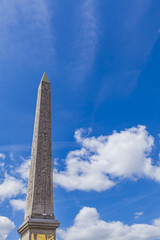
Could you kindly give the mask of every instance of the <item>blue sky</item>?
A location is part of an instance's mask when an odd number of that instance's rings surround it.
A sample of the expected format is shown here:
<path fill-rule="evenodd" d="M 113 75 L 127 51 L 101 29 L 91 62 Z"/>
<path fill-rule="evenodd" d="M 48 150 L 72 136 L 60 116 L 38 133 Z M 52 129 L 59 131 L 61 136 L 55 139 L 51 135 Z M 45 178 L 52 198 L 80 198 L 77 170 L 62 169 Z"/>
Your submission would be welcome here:
<path fill-rule="evenodd" d="M 0 98 L 0 192 L 0 240 L 18 240 L 19 236 L 16 231 L 23 221 L 27 182 L 32 140 L 37 91 L 42 76 L 45 71 L 51 81 L 52 93 L 52 123 L 54 178 L 54 202 L 55 216 L 61 223 L 57 233 L 57 240 L 90 240 L 94 239 L 109 240 L 155 240 L 160 239 L 160 106 L 160 17 L 159 13 L 160 5 L 159 0 L 136 0 L 132 1 L 124 0 L 51 0 L 40 0 L 16 1 L 2 0 L 0 6 Z"/>

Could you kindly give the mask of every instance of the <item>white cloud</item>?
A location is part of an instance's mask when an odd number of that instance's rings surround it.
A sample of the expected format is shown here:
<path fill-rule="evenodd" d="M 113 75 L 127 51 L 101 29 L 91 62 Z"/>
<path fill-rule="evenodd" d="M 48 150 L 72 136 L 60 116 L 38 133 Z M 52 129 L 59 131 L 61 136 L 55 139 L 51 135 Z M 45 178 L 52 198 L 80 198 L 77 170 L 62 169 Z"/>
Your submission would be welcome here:
<path fill-rule="evenodd" d="M 137 219 L 141 216 L 144 215 L 144 212 L 135 212 L 135 219 Z"/>
<path fill-rule="evenodd" d="M 90 240 L 94 239 L 107 240 L 125 240 L 159 240 L 160 238 L 160 219 L 158 219 L 154 220 L 153 224 L 149 225 L 150 224 L 134 224 L 130 226 L 128 225 L 123 224 L 125 223 L 119 221 L 107 222 L 100 220 L 99 215 L 96 209 L 94 208 L 85 207 L 80 210 L 80 211 L 76 217 L 73 226 L 72 226 L 65 230 L 59 229 L 57 232 L 60 238 L 60 239 L 71 240 Z"/>
<path fill-rule="evenodd" d="M 2 163 L 0 163 L 0 166 L 3 170 L 4 164 L 5 166 L 4 162 Z"/>
<path fill-rule="evenodd" d="M 43 66 L 45 61 L 49 60 L 54 56 L 55 52 L 53 45 L 53 38 L 51 32 L 51 26 L 50 22 L 51 14 L 48 4 L 48 0 L 40 0 L 42 1 L 34 0 L 23 1 L 19 0 L 12 1 L 6 0 L 2 0 L 0 6 L 0 28 L 1 34 L 0 43 L 1 51 L 0 62 L 6 59 L 9 59 L 5 56 L 14 57 L 16 51 L 16 62 L 21 60 L 23 54 L 23 63 L 26 59 L 27 64 L 30 60 L 34 64 L 39 64 L 40 59 L 43 58 Z M 14 29 L 14 31 L 11 30 Z"/>
<path fill-rule="evenodd" d="M 34 1 L 29 0 L 28 3 L 23 2 L 20 0 L 16 0 L 13 2 L 8 1 L 10 0 L 3 0 L 1 1 L 0 12 L 0 25 L 2 28 L 3 22 L 9 26 L 10 25 L 16 25 L 18 24 L 19 14 L 20 12 L 26 23 L 30 24 L 28 23 L 32 22 L 32 28 L 39 27 L 48 27 L 49 25 L 50 17 L 49 10 L 47 5 L 47 1 L 43 0 L 40 1 L 40 2 L 37 0 L 32 0 Z"/>
<path fill-rule="evenodd" d="M 4 155 L 6 154 L 0 153 L 0 158 L 2 158 L 4 160 L 6 156 Z"/>
<path fill-rule="evenodd" d="M 100 191 L 108 189 L 112 187 L 120 181 L 126 178 L 135 180 L 142 177 L 146 177 L 160 182 L 160 167 L 152 165 L 152 160 L 150 156 L 154 143 L 154 138 L 146 131 L 146 127 L 141 125 L 119 132 L 114 131 L 112 135 L 106 136 L 93 137 L 83 136 L 85 132 L 82 128 L 75 132 L 75 139 L 81 145 L 81 149 L 69 152 L 66 159 L 66 170 L 58 172 L 56 169 L 54 172 L 54 182 L 68 190 L 73 190 L 77 189 L 82 190 L 91 190 Z"/>
<path fill-rule="evenodd" d="M 23 160 L 23 162 L 20 166 L 16 171 L 16 172 L 20 174 L 22 179 L 28 179 L 29 175 L 30 163 L 30 158 L 26 160 L 27 159 L 22 158 Z"/>
<path fill-rule="evenodd" d="M 22 180 L 19 180 L 14 177 L 7 175 L 6 174 L 5 179 L 0 185 L 0 200 L 2 201 L 6 199 L 7 198 L 15 197 L 15 196 L 23 194 L 26 194 L 26 187 L 24 183 L 23 184 Z"/>
<path fill-rule="evenodd" d="M 94 62 L 98 39 L 98 22 L 96 8 L 95 1 L 91 0 L 85 0 L 82 5 L 80 2 L 80 6 L 79 4 L 75 15 L 75 19 L 77 19 L 76 24 L 77 33 L 76 35 L 75 46 L 74 46 L 76 50 L 73 52 L 77 54 L 74 57 L 74 68 L 73 77 L 75 80 L 75 74 L 78 79 L 78 81 L 83 81 L 85 77 L 86 74 L 90 71 L 93 66 Z"/>
<path fill-rule="evenodd" d="M 15 211 L 23 210 L 24 212 L 25 208 L 26 200 L 20 199 L 13 199 L 9 201 L 11 202 L 10 203 Z"/>
<path fill-rule="evenodd" d="M 8 152 L 12 151 L 13 152 L 18 152 L 23 151 L 30 150 L 30 145 L 26 144 L 20 144 L 22 145 L 18 144 L 20 145 L 1 145 L 0 147 L 0 151 L 4 151 Z"/>
<path fill-rule="evenodd" d="M 13 152 L 10 152 L 9 156 L 11 161 L 15 161 Z"/>
<path fill-rule="evenodd" d="M 10 232 L 15 228 L 15 226 L 13 222 L 6 217 L 2 216 L 0 216 L 0 238 L 1 240 L 5 240 Z"/>

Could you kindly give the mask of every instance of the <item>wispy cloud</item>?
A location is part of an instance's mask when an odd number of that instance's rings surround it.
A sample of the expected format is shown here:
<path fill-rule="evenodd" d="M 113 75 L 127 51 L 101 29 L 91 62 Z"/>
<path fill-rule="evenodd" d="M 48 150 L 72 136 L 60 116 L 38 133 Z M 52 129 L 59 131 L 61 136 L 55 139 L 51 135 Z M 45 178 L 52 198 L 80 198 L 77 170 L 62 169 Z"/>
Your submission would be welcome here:
<path fill-rule="evenodd" d="M 11 151 L 9 154 L 10 160 L 14 162 L 15 160 L 14 155 Z"/>
<path fill-rule="evenodd" d="M 144 212 L 135 212 L 135 219 L 137 219 L 141 216 L 144 215 Z"/>
<path fill-rule="evenodd" d="M 113 12 L 112 16 L 116 16 L 108 19 L 111 22 L 108 24 L 104 21 L 107 20 L 107 16 L 103 20 L 103 29 L 105 26 L 105 30 L 103 33 L 106 39 L 106 46 L 102 45 L 104 52 L 103 58 L 106 61 L 102 62 L 104 69 L 102 76 L 101 82 L 101 86 L 98 94 L 96 106 L 97 108 L 104 101 L 109 98 L 126 97 L 134 90 L 137 85 L 138 79 L 141 73 L 144 69 L 149 58 L 152 52 L 152 50 L 156 42 L 159 37 L 158 31 L 159 25 L 158 19 L 153 19 L 153 7 L 154 3 L 150 0 L 143 1 L 135 0 L 128 5 L 128 2 L 123 2 L 123 7 L 121 8 L 122 3 L 120 2 L 115 5 L 114 3 L 110 4 L 110 11 Z M 117 10 L 118 6 L 120 7 L 117 15 Z"/>
<path fill-rule="evenodd" d="M 0 61 L 10 58 L 15 57 L 15 51 L 16 53 L 16 61 L 20 61 L 23 53 L 23 62 L 27 59 L 28 65 L 29 63 L 28 59 L 35 60 L 30 62 L 30 64 L 37 64 L 40 57 L 43 57 L 43 63 L 47 57 L 52 57 L 55 53 L 55 52 L 51 30 L 51 26 L 50 21 L 51 13 L 48 5 L 48 1 L 42 0 L 41 1 L 35 0 L 32 1 L 30 0 L 26 2 L 25 1 L 15 0 L 13 3 L 8 0 L 2 0 L 0 7 L 0 32 L 1 30 L 0 46 L 1 52 Z"/>
<path fill-rule="evenodd" d="M 14 145 L 0 145 L 0 151 L 3 152 L 12 152 L 12 154 L 15 152 L 27 151 L 31 149 L 31 145 L 27 144 L 16 144 Z"/>
<path fill-rule="evenodd" d="M 87 74 L 88 73 L 89 73 L 92 68 L 94 64 L 95 57 L 98 40 L 99 29 L 98 28 L 98 21 L 96 8 L 96 4 L 94 0 L 88 0 L 86 1 L 80 1 L 80 4 L 78 4 L 77 9 L 75 13 L 75 19 L 76 37 L 75 41 L 73 45 L 73 50 L 75 50 L 71 53 L 74 54 L 73 57 L 73 74 L 72 78 L 78 83 L 78 82 L 82 82 L 84 81 Z"/>

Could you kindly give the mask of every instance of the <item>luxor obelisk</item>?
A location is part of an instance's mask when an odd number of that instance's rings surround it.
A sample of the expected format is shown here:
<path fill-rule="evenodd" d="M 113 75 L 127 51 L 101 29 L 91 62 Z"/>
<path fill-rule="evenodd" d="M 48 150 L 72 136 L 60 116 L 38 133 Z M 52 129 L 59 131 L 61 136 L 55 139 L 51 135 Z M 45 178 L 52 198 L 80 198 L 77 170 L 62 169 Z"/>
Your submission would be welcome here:
<path fill-rule="evenodd" d="M 18 232 L 21 236 L 21 240 L 56 240 L 56 228 L 58 228 L 60 224 L 54 217 L 53 208 L 53 183 L 52 160 L 52 146 L 51 123 L 51 94 L 50 83 L 45 72 L 39 86 L 38 93 L 36 111 L 34 129 L 32 146 L 31 161 L 30 172 L 29 176 L 27 197 L 26 202 L 25 217 L 23 223 L 18 230 Z"/>

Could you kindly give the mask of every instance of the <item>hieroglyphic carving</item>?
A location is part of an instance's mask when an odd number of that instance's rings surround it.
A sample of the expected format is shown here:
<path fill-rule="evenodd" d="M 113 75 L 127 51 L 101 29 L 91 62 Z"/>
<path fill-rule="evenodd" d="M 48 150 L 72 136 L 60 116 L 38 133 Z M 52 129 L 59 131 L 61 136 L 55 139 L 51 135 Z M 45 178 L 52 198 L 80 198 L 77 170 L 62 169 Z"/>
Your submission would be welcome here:
<path fill-rule="evenodd" d="M 60 223 L 54 218 L 53 211 L 53 184 L 52 161 L 52 149 L 51 126 L 51 101 L 50 84 L 48 79 L 45 72 L 39 87 L 37 101 L 33 139 L 32 145 L 31 162 L 30 172 L 28 185 L 27 200 L 25 214 L 25 220 L 18 230 L 22 240 L 56 240 L 56 228 L 58 228 Z"/>
<path fill-rule="evenodd" d="M 53 215 L 53 194 L 52 159 L 51 124 L 51 101 L 50 84 L 42 81 L 39 88 L 38 93 L 36 112 L 34 131 L 33 138 L 32 148 L 31 163 L 29 181 L 28 185 L 27 202 L 26 207 L 25 218 L 34 214 L 49 215 Z"/>
<path fill-rule="evenodd" d="M 29 176 L 28 187 L 27 197 L 25 213 L 25 218 L 28 218 L 26 217 L 31 216 L 32 207 L 33 199 L 34 183 L 35 169 L 37 150 L 38 135 L 39 121 L 39 117 L 40 111 L 39 113 L 41 98 L 41 83 L 38 90 L 38 93 L 36 109 L 35 120 L 33 136 L 32 146 L 31 159 L 31 163 Z"/>
<path fill-rule="evenodd" d="M 38 169 L 40 173 L 37 177 L 40 184 L 39 185 L 41 198 L 40 196 L 41 205 L 44 207 L 42 208 L 43 212 L 41 213 L 51 214 L 51 210 L 50 212 L 46 211 L 46 207 L 49 203 L 52 204 L 54 202 L 47 198 L 52 194 L 47 195 L 48 182 L 48 178 L 51 179 L 51 173 L 52 175 L 51 166 L 51 160 L 52 156 L 51 151 L 51 129 L 50 124 L 51 126 L 50 107 L 50 98 L 49 85 L 44 83 L 44 88 L 42 88 L 41 100 L 43 103 L 42 107 L 41 105 L 40 122 L 40 126 L 39 130 L 40 134 L 40 142 L 39 146 L 41 146 L 38 152 L 40 154 L 41 152 L 41 157 L 37 158 L 39 159 L 39 165 Z M 50 168 L 48 170 L 48 163 L 50 164 Z M 52 193 L 52 190 L 50 186 L 50 192 Z M 49 181 L 49 185 L 50 183 L 52 181 Z M 53 208 L 50 205 L 51 209 Z M 35 198 L 37 197 L 36 195 Z"/>

